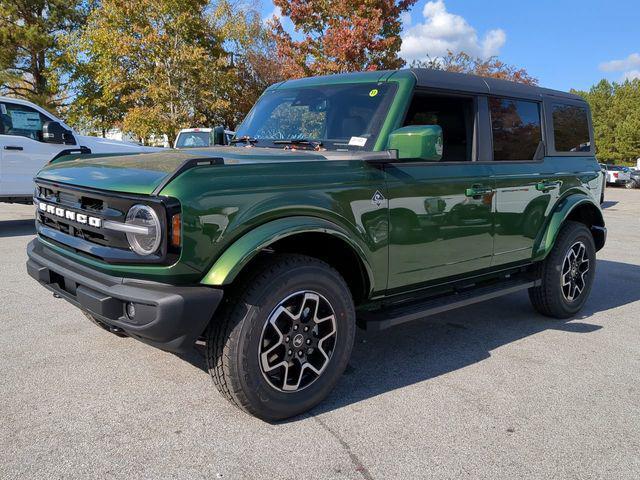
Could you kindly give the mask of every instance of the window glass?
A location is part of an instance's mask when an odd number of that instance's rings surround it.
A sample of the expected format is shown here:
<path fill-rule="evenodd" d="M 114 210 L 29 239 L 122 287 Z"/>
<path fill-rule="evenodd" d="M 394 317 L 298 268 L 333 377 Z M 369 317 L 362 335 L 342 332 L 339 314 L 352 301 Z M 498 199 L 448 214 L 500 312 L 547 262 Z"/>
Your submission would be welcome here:
<path fill-rule="evenodd" d="M 443 136 L 443 152 L 441 161 L 471 161 L 472 157 L 474 103 L 472 98 L 460 97 L 450 97 L 417 93 L 413 99 L 405 121 L 404 126 L 415 125 L 437 125 L 441 127 Z"/>
<path fill-rule="evenodd" d="M 178 137 L 176 144 L 176 148 L 186 148 L 203 147 L 207 147 L 211 145 L 211 134 L 207 132 L 181 132 Z"/>
<path fill-rule="evenodd" d="M 539 104 L 534 102 L 497 98 L 489 98 L 493 138 L 494 160 L 503 161 L 524 161 L 534 159 L 535 154 L 542 137 Z"/>
<path fill-rule="evenodd" d="M 272 147 L 287 148 L 288 141 L 303 140 L 320 142 L 323 148 L 339 150 L 372 150 L 395 94 L 396 88 L 395 84 L 343 84 L 285 88 L 267 91 L 256 104 L 236 132 L 236 138 L 247 136 L 256 138 L 255 147 Z"/>
<path fill-rule="evenodd" d="M 556 152 L 588 152 L 591 151 L 587 108 L 574 105 L 562 104 L 553 104 L 553 118 L 555 145 Z"/>
<path fill-rule="evenodd" d="M 51 120 L 31 107 L 9 103 L 4 103 L 0 105 L 0 120 L 2 124 L 0 128 L 0 132 L 6 135 L 14 135 L 27 137 L 38 141 L 42 141 L 42 127 L 44 122 Z"/>

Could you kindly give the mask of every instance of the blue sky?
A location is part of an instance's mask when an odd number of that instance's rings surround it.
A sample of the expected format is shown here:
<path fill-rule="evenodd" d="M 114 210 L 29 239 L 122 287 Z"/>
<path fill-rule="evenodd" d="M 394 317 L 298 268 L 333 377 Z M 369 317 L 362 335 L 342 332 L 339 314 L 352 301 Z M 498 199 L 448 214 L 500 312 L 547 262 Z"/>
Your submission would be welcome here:
<path fill-rule="evenodd" d="M 482 56 L 496 54 L 505 62 L 526 68 L 531 75 L 538 78 L 542 86 L 563 90 L 573 88 L 586 89 L 603 78 L 619 81 L 625 78 L 640 77 L 640 2 L 629 0 L 602 1 L 598 0 L 491 0 L 487 1 L 451 0 L 420 0 L 405 17 L 402 55 L 409 59 L 421 58 L 429 52 L 433 57 L 449 48 L 470 52 Z M 267 17 L 273 15 L 274 9 L 270 0 L 263 0 L 263 15 Z"/>

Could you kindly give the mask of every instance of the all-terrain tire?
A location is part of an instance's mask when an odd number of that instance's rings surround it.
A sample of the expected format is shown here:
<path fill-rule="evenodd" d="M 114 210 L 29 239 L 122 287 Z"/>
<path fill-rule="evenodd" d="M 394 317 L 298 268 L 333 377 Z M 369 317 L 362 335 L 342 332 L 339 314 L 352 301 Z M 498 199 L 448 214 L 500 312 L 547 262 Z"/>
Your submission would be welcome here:
<path fill-rule="evenodd" d="M 545 260 L 539 264 L 537 274 L 541 281 L 540 286 L 529 289 L 529 297 L 533 306 L 539 313 L 552 318 L 564 319 L 572 317 L 579 312 L 588 298 L 593 284 L 596 264 L 595 246 L 592 234 L 584 224 L 578 222 L 568 221 L 562 228 L 551 251 Z M 567 278 L 571 281 L 578 278 L 581 286 L 580 293 L 576 295 L 577 289 L 567 282 Z M 577 255 L 581 256 L 587 263 L 571 260 Z M 576 268 L 570 266 L 574 263 L 584 265 Z M 563 268 L 569 273 L 563 276 Z M 586 274 L 582 271 L 588 267 Z"/>
<path fill-rule="evenodd" d="M 355 337 L 355 310 L 349 288 L 338 272 L 327 264 L 317 259 L 297 254 L 285 255 L 271 254 L 259 264 L 252 267 L 251 273 L 236 285 L 219 314 L 215 315 L 206 333 L 206 361 L 209 372 L 217 389 L 230 402 L 246 412 L 265 420 L 278 420 L 294 416 L 308 410 L 323 400 L 338 382 L 349 360 Z M 261 352 L 266 341 L 265 332 L 277 310 L 288 300 L 301 292 L 313 292 L 329 304 L 335 314 L 333 323 L 336 332 L 328 360 L 321 373 L 308 385 L 296 391 L 282 391 L 275 386 L 263 367 Z M 300 316 L 307 300 L 306 295 L 301 302 Z M 282 374 L 287 384 L 288 366 L 286 372 Z M 289 350 L 290 340 L 283 355 Z M 312 376 L 310 372 L 306 372 L 307 377 Z"/>

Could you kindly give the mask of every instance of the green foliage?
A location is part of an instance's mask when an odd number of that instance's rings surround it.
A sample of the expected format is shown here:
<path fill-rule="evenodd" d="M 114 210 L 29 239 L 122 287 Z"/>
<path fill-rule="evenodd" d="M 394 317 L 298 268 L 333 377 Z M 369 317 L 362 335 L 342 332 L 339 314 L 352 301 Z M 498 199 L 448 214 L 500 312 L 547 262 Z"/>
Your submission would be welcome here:
<path fill-rule="evenodd" d="M 635 159 L 640 158 L 640 79 L 620 83 L 610 82 L 604 79 L 587 91 L 571 91 L 581 96 L 589 103 L 592 113 L 596 151 L 600 161 L 635 164 Z"/>
<path fill-rule="evenodd" d="M 86 13 L 86 3 L 79 0 L 0 0 L 0 92 L 33 101 L 46 108 L 55 109 L 60 107 L 65 99 L 65 73 L 69 70 L 58 42 L 60 36 L 77 28 L 82 23 Z"/>
<path fill-rule="evenodd" d="M 65 51 L 73 68 L 72 78 L 77 94 L 69 109 L 69 118 L 72 123 L 93 132 L 102 132 L 115 126 L 142 139 L 165 134 L 172 143 L 179 129 L 189 127 L 223 125 L 234 128 L 255 102 L 266 86 L 280 79 L 268 58 L 271 41 L 264 30 L 259 13 L 246 8 L 239 9 L 227 0 L 212 3 L 208 0 L 136 0 L 104 0 L 90 13 L 85 28 L 64 37 Z"/>

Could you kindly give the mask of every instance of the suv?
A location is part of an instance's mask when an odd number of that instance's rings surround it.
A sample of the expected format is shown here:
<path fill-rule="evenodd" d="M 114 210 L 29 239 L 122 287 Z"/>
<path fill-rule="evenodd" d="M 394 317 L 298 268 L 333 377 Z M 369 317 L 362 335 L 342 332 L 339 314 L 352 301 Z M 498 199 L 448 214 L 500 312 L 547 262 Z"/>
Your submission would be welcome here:
<path fill-rule="evenodd" d="M 90 319 L 110 330 L 174 352 L 191 349 L 197 340 L 205 341 L 207 367 L 220 394 L 245 411 L 268 420 L 287 418 L 314 407 L 334 388 L 349 361 L 357 325 L 374 331 L 516 291 L 528 291 L 533 307 L 544 316 L 565 319 L 581 311 L 593 286 L 597 251 L 605 245 L 606 230 L 598 201 L 601 193 L 601 171 L 595 157 L 589 107 L 579 96 L 499 80 L 421 69 L 338 75 L 289 81 L 268 88 L 240 126 L 231 146 L 126 156 L 62 158 L 41 170 L 36 180 L 37 238 L 28 245 L 28 273 L 47 288 L 84 311 Z"/>
<path fill-rule="evenodd" d="M 46 163 L 56 158 L 73 153 L 81 154 L 98 153 L 124 153 L 157 151 L 157 148 L 146 147 L 131 143 L 95 137 L 78 135 L 61 120 L 31 102 L 8 97 L 0 97 L 0 202 L 17 203 L 31 203 L 34 189 L 33 178 Z"/>

